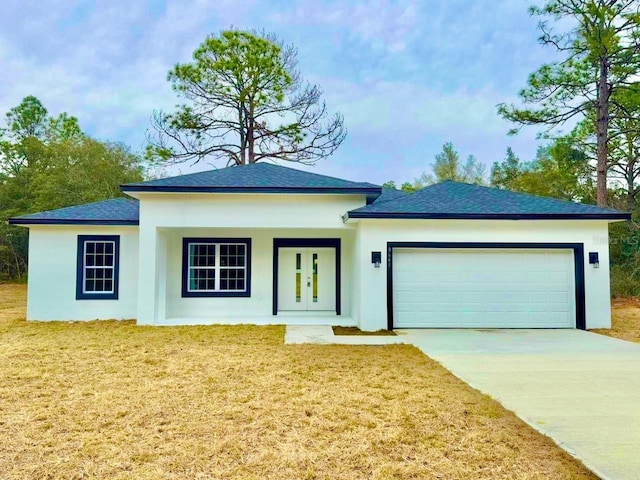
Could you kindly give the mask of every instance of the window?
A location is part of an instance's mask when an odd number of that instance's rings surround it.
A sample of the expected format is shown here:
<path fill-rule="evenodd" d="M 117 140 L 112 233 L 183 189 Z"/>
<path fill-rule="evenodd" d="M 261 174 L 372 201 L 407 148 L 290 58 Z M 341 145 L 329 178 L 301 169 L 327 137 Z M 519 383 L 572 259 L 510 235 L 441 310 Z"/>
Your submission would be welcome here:
<path fill-rule="evenodd" d="M 213 297 L 217 296 L 232 297 L 250 297 L 250 239 L 241 239 L 183 238 L 183 274 L 182 297 Z"/>
<path fill-rule="evenodd" d="M 97 235 L 93 236 L 79 235 L 78 240 L 76 292 L 76 299 L 118 299 L 119 251 L 119 236 Z"/>

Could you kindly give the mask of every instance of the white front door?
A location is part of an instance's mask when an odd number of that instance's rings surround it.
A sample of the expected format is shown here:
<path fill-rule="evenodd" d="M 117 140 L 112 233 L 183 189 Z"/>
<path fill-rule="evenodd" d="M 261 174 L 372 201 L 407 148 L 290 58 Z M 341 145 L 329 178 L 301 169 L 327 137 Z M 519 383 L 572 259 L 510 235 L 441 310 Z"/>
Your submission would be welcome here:
<path fill-rule="evenodd" d="M 285 311 L 335 311 L 336 307 L 335 260 L 335 248 L 280 248 L 278 266 L 278 310 Z"/>

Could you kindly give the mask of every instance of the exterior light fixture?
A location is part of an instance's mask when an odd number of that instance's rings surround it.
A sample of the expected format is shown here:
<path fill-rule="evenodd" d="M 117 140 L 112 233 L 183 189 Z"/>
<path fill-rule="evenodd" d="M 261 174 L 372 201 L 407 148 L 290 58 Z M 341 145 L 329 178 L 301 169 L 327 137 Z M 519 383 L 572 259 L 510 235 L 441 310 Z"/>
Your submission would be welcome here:
<path fill-rule="evenodd" d="M 598 252 L 589 252 L 589 264 L 590 264 L 595 268 L 599 268 L 599 256 Z"/>
<path fill-rule="evenodd" d="M 380 268 L 381 262 L 381 252 L 377 251 L 379 252 L 372 252 L 371 255 L 371 261 L 374 265 L 375 268 Z"/>

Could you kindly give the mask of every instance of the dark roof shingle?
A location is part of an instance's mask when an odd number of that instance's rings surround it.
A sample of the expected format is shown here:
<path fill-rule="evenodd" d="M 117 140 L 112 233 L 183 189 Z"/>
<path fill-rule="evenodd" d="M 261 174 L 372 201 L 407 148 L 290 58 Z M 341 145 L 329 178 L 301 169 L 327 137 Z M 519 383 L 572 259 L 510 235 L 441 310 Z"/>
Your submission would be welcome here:
<path fill-rule="evenodd" d="M 355 182 L 304 171 L 262 162 L 241 166 L 235 166 L 137 183 L 122 185 L 121 189 L 126 192 L 155 191 L 185 191 L 230 192 L 295 193 L 348 193 L 379 194 L 381 187 L 365 182 Z"/>
<path fill-rule="evenodd" d="M 25 215 L 9 219 L 9 223 L 18 225 L 55 224 L 118 225 L 139 225 L 139 200 L 124 198 L 116 198 L 103 201 Z"/>
<path fill-rule="evenodd" d="M 554 218 L 589 218 L 630 219 L 630 214 L 621 211 L 567 201 L 463 183 L 451 181 L 447 181 L 424 188 L 414 193 L 383 202 L 377 202 L 348 212 L 348 218 L 449 218 L 456 219 L 474 218 L 495 219 L 504 218 L 510 219 L 527 218 L 537 219 Z"/>

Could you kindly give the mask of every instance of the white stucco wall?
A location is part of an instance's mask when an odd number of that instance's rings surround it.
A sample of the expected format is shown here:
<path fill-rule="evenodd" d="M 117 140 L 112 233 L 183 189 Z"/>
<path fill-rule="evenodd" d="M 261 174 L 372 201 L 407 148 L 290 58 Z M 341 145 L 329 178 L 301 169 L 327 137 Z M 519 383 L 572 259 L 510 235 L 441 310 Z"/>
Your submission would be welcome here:
<path fill-rule="evenodd" d="M 107 319 L 132 319 L 136 317 L 138 270 L 138 232 L 136 227 L 64 226 L 30 226 L 29 239 L 29 260 L 27 320 L 84 320 Z M 118 300 L 76 300 L 77 235 L 120 235 L 119 292 Z"/>
<path fill-rule="evenodd" d="M 476 242 L 549 243 L 583 243 L 585 255 L 585 300 L 587 328 L 609 328 L 611 319 L 610 300 L 608 231 L 607 221 L 497 221 L 475 220 L 363 220 L 358 223 L 358 240 L 359 246 L 354 263 L 360 272 L 355 274 L 361 285 L 359 298 L 353 309 L 358 312 L 359 325 L 364 330 L 375 330 L 387 328 L 387 305 L 386 284 L 387 242 Z M 383 256 L 382 267 L 376 270 L 370 263 L 371 251 L 381 251 Z M 599 252 L 600 268 L 595 269 L 588 264 L 588 252 Z"/>
<path fill-rule="evenodd" d="M 342 273 L 341 277 L 342 317 L 351 317 L 353 289 L 352 277 L 355 271 L 352 259 L 354 248 L 356 225 L 346 225 L 341 218 L 345 212 L 365 204 L 365 197 L 356 195 L 303 195 L 175 194 L 141 194 L 140 216 L 140 260 L 138 324 L 181 323 L 210 323 L 236 317 L 255 318 L 274 323 L 285 323 L 286 318 L 269 318 L 272 314 L 273 238 L 340 238 L 342 246 Z M 182 237 L 247 237 L 252 239 L 252 274 L 251 297 L 220 298 L 181 298 L 182 258 Z M 340 323 L 340 319 L 332 319 L 332 323 Z"/>

